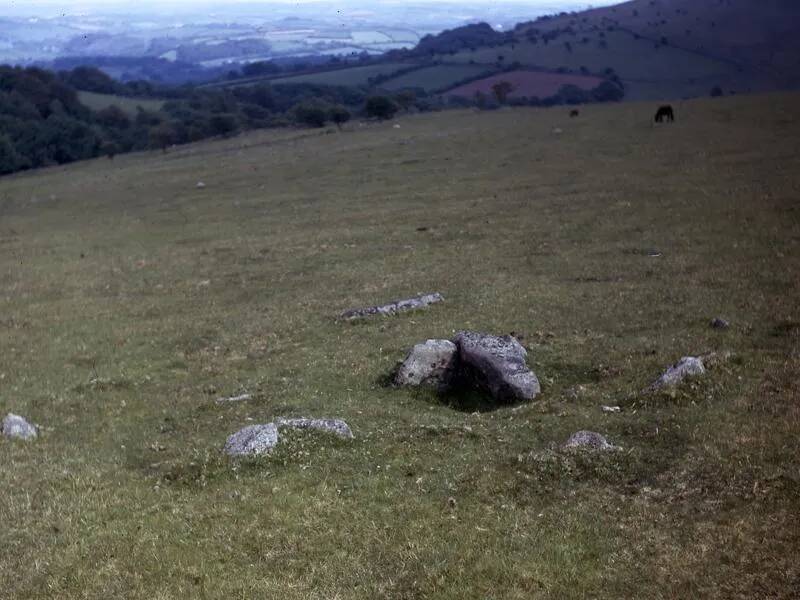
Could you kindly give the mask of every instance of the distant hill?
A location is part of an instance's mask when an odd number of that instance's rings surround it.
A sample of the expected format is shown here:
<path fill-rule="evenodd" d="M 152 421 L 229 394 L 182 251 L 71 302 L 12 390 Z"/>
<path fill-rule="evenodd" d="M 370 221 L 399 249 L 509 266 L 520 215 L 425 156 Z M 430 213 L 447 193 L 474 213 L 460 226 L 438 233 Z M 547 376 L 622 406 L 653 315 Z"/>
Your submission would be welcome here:
<path fill-rule="evenodd" d="M 634 0 L 614 6 L 552 16 L 520 24 L 511 32 L 493 32 L 486 26 L 473 25 L 426 38 L 414 49 L 389 53 L 392 59 L 420 58 L 447 64 L 469 64 L 490 66 L 503 70 L 510 66 L 584 75 L 616 76 L 625 84 L 627 99 L 646 99 L 707 95 L 714 87 L 727 94 L 800 88 L 800 37 L 795 30 L 800 20 L 800 3 L 793 0 L 767 0 L 757 3 L 747 0 Z"/>

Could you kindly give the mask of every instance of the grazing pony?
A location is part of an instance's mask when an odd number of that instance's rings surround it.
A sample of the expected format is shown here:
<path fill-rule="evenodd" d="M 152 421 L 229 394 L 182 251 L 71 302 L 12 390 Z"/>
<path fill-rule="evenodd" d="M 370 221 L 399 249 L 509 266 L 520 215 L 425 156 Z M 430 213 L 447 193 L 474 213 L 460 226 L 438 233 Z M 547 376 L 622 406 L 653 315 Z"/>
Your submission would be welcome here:
<path fill-rule="evenodd" d="M 667 122 L 674 122 L 675 119 L 673 107 L 669 105 L 662 105 L 657 111 L 655 117 L 655 123 L 662 123 L 666 119 Z"/>
<path fill-rule="evenodd" d="M 568 115 L 572 118 L 578 117 L 580 113 L 579 114 L 579 110 L 575 109 L 574 109 L 570 111 L 570 115 Z"/>

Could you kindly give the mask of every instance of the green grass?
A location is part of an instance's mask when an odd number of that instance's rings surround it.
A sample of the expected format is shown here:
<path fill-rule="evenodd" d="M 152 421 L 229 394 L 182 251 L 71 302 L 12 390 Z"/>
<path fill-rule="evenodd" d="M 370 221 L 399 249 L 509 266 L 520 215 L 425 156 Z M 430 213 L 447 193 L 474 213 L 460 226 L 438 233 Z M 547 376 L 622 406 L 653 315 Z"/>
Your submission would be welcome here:
<path fill-rule="evenodd" d="M 130 115 L 135 115 L 139 107 L 146 110 L 153 111 L 159 111 L 165 102 L 163 100 L 151 99 L 144 99 L 132 98 L 107 94 L 102 94 L 83 91 L 79 91 L 78 95 L 80 102 L 93 110 L 98 111 L 113 105 L 118 107 Z"/>
<path fill-rule="evenodd" d="M 653 128 L 651 104 L 589 106 L 572 120 L 563 108 L 417 114 L 392 124 L 351 124 L 340 134 L 268 131 L 161 152 L 119 156 L 0 179 L 0 409 L 25 415 L 44 427 L 34 444 L 0 440 L 0 596 L 7 598 L 671 598 L 792 597 L 799 579 L 800 411 L 800 210 L 800 126 L 795 116 L 798 95 L 682 102 L 674 125 Z M 475 414 L 424 391 L 386 389 L 380 383 L 413 343 L 464 328 L 520 335 L 544 390 L 538 402 Z M 239 463 L 226 460 L 220 450 L 230 432 L 278 416 L 321 416 L 347 419 L 357 438 L 351 442 L 297 435 L 270 457 Z M 732 350 L 736 358 L 670 396 L 638 393 L 677 357 L 714 350 Z M 426 311 L 353 324 L 334 321 L 341 309 L 436 290 L 447 299 Z M 599 430 L 625 451 L 597 458 L 564 455 L 553 449 L 577 429 Z M 214 398 L 245 391 L 253 401 L 219 406 Z M 707 326 L 716 314 L 732 320 L 723 333 Z M 621 415 L 604 415 L 600 404 L 621 404 Z M 580 383 L 584 390 L 575 401 L 566 391 Z"/>
<path fill-rule="evenodd" d="M 389 75 L 414 65 L 402 63 L 386 63 L 327 71 L 316 73 L 271 79 L 270 84 L 293 83 L 307 83 L 323 85 L 354 86 L 368 85 L 369 79 L 381 75 Z"/>
<path fill-rule="evenodd" d="M 454 65 L 446 64 L 422 68 L 399 76 L 382 83 L 380 87 L 392 91 L 396 91 L 411 88 L 421 88 L 429 92 L 441 91 L 454 86 L 464 80 L 485 74 L 489 75 L 497 69 L 483 65 Z"/>

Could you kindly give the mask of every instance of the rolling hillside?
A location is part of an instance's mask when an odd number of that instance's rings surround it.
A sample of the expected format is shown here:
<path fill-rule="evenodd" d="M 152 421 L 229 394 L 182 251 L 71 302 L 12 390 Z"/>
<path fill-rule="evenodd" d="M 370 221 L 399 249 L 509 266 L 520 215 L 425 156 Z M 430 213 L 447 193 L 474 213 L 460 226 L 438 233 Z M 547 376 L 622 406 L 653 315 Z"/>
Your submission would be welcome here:
<path fill-rule="evenodd" d="M 635 0 L 615 6 L 562 15 L 519 25 L 512 33 L 487 37 L 485 32 L 475 36 L 475 42 L 464 47 L 451 47 L 445 34 L 439 40 L 426 40 L 429 48 L 445 47 L 431 55 L 432 59 L 453 62 L 501 66 L 517 63 L 524 67 L 602 75 L 614 73 L 625 83 L 627 99 L 651 99 L 706 95 L 717 85 L 726 93 L 800 88 L 800 38 L 795 31 L 800 18 L 800 4 L 786 0 L 772 0 L 756 5 L 746 0 Z"/>
<path fill-rule="evenodd" d="M 797 597 L 800 544 L 800 278 L 800 125 L 797 93 L 684 101 L 674 124 L 654 126 L 651 102 L 590 106 L 572 120 L 565 108 L 427 113 L 382 123 L 349 123 L 341 130 L 267 130 L 160 151 L 128 154 L 0 178 L 0 417 L 11 411 L 39 424 L 39 437 L 28 442 L 0 437 L 0 597 L 18 600 L 225 598 L 385 600 L 755 599 Z M 412 345 L 430 338 L 451 338 L 462 328 L 517 336 L 543 389 L 535 401 L 497 407 L 475 392 L 438 396 L 433 389 L 389 387 L 385 382 Z M 237 430 L 285 416 L 344 418 L 356 437 L 348 441 L 314 432 L 289 433 L 270 455 L 236 461 L 222 454 L 226 438 Z M 353 323 L 336 321 L 340 310 L 436 291 L 446 300 L 426 310 Z M 681 356 L 715 352 L 719 362 L 703 376 L 667 392 L 647 393 L 646 387 Z M 580 429 L 600 432 L 621 449 L 604 452 L 565 450 L 561 444 Z M 717 315 L 731 322 L 726 330 L 709 326 Z"/>

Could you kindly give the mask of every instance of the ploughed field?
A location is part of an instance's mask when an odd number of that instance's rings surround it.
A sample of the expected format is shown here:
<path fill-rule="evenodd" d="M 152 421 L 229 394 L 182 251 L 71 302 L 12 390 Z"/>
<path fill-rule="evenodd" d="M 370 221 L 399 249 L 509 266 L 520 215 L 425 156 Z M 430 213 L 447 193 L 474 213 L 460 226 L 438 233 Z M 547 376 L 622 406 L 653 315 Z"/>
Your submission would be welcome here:
<path fill-rule="evenodd" d="M 93 161 L 0 179 L 0 413 L 18 413 L 41 426 L 38 440 L 0 440 L 0 596 L 8 598 L 587 598 L 792 597 L 800 583 L 800 393 L 800 134 L 796 94 L 679 102 L 674 125 L 653 126 L 651 103 L 584 107 L 576 120 L 564 108 L 423 114 L 381 124 L 349 123 L 343 131 L 268 131 L 161 152 Z M 461 329 L 517 335 L 543 390 L 534 402 L 495 408 L 474 392 L 438 397 L 431 389 L 391 389 L 385 381 L 411 346 L 428 338 L 451 338 Z M 271 422 L 280 417 L 339 418 L 350 424 L 352 441 L 309 431 L 291 434 L 267 457 L 234 462 L 221 452 L 228 436 L 246 425 Z M 729 361 L 668 393 L 643 391 L 670 363 L 712 351 L 733 353 Z M 334 319 L 341 310 L 418 294 L 439 291 L 446 300 L 421 311 L 348 323 Z M 572 433 L 585 429 L 600 432 L 621 451 L 585 453 L 559 449 Z M 219 405 L 216 398 L 246 394 L 252 399 Z M 728 330 L 708 326 L 717 315 L 731 321 Z"/>

